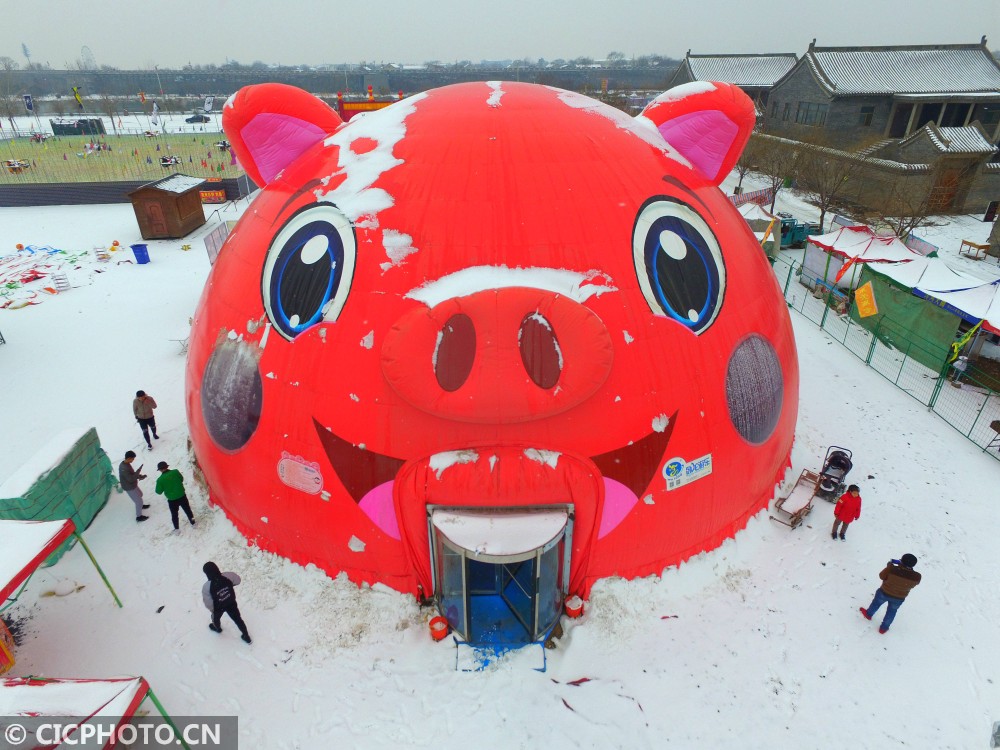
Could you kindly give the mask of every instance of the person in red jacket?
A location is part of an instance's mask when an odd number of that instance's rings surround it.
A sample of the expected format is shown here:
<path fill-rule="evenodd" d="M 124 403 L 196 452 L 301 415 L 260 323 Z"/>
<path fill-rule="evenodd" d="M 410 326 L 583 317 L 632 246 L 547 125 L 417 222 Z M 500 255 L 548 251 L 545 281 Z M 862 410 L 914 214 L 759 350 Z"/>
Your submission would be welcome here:
<path fill-rule="evenodd" d="M 860 490 L 858 486 L 852 484 L 844 494 L 837 501 L 834 511 L 835 519 L 832 529 L 831 538 L 836 539 L 838 535 L 838 527 L 840 527 L 839 536 L 841 540 L 845 540 L 846 532 L 849 525 L 860 517 L 861 503 Z"/>

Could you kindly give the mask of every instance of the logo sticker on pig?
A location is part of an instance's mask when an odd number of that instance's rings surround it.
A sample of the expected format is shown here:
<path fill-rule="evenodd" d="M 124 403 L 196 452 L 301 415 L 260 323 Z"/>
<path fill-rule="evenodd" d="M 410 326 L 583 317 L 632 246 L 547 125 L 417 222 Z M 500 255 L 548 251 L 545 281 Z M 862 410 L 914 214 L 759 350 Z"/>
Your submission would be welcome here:
<path fill-rule="evenodd" d="M 435 593 L 435 541 L 429 514 L 445 509 L 449 534 L 480 534 L 470 554 L 507 555 L 515 542 L 545 544 L 550 524 L 573 522 L 560 572 L 564 591 L 586 595 L 596 578 L 648 575 L 722 543 L 767 505 L 788 464 L 796 417 L 798 374 L 791 326 L 779 286 L 753 234 L 718 186 L 735 164 L 754 125 L 754 108 L 744 94 L 729 84 L 689 84 L 656 97 L 637 118 L 577 94 L 538 85 L 493 82 L 463 84 L 432 90 L 343 123 L 329 106 L 299 89 L 272 83 L 243 89 L 226 102 L 223 126 L 251 179 L 264 187 L 220 251 L 194 318 L 187 369 L 187 407 L 194 448 L 213 497 L 250 541 L 293 560 L 409 592 Z M 520 519 L 517 534 L 490 538 L 510 517 Z"/>

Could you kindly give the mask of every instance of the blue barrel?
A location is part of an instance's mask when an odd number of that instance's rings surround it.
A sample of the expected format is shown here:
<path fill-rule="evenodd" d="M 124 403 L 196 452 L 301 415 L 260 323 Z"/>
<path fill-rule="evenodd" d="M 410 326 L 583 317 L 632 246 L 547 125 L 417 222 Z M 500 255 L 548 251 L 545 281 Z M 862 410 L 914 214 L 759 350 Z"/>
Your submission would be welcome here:
<path fill-rule="evenodd" d="M 150 260 L 148 252 L 148 248 L 146 244 L 132 244 L 130 247 L 135 257 L 137 264 L 147 264 Z"/>

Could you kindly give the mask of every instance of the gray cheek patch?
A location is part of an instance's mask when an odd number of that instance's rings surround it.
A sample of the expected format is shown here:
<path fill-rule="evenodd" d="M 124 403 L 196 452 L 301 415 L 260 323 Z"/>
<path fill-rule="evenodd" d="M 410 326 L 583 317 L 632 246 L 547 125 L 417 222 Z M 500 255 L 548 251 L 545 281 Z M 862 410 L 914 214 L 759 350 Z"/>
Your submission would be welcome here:
<path fill-rule="evenodd" d="M 783 375 L 779 359 L 772 345 L 761 336 L 754 334 L 744 339 L 733 352 L 728 365 L 726 377 L 726 396 L 730 418 L 735 428 L 744 439 L 753 444 L 761 444 L 771 436 L 781 413 L 783 398 Z"/>
<path fill-rule="evenodd" d="M 248 442 L 258 426 L 262 403 L 262 383 L 257 364 L 256 348 L 242 341 L 227 340 L 220 343 L 213 352 L 207 364 L 202 378 L 201 399 L 202 412 L 207 429 L 212 439 L 223 449 L 233 451 L 240 449 Z"/>

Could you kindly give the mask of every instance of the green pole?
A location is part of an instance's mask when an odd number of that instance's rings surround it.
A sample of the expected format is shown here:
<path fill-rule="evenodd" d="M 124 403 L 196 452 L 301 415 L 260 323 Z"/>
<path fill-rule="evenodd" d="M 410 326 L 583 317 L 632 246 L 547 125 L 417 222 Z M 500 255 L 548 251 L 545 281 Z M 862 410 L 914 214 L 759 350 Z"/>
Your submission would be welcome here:
<path fill-rule="evenodd" d="M 883 318 L 880 318 L 872 331 L 872 341 L 867 355 L 865 361 L 866 365 L 870 366 L 877 342 L 878 338 L 878 332 L 881 327 Z"/>
<path fill-rule="evenodd" d="M 787 294 L 792 274 L 795 268 L 794 262 L 789 262 L 789 269 L 784 286 L 783 293 L 787 299 Z"/>
<path fill-rule="evenodd" d="M 830 303 L 834 296 L 835 284 L 833 284 L 828 289 L 825 299 L 824 311 L 818 326 L 823 330 L 830 308 Z"/>
<path fill-rule="evenodd" d="M 190 746 L 186 743 L 181 732 L 173 720 L 166 711 L 155 695 L 151 687 L 147 689 L 147 694 L 161 715 L 173 729 L 179 743 L 187 750 L 191 750 Z"/>
<path fill-rule="evenodd" d="M 121 602 L 94 556 L 81 535 L 76 531 L 74 530 L 73 534 L 80 543 L 93 564 L 99 573 L 106 586 L 112 594 L 115 601 L 120 608 L 124 607 Z"/>
<path fill-rule="evenodd" d="M 943 386 L 947 379 L 948 374 L 950 367 L 946 360 L 935 384 L 928 406 L 932 410 L 934 410 Z"/>
<path fill-rule="evenodd" d="M 966 437 L 972 440 L 971 435 L 976 426 L 981 418 L 986 405 L 991 400 L 988 393 L 985 399 L 984 399 L 975 419 L 970 427 Z"/>

